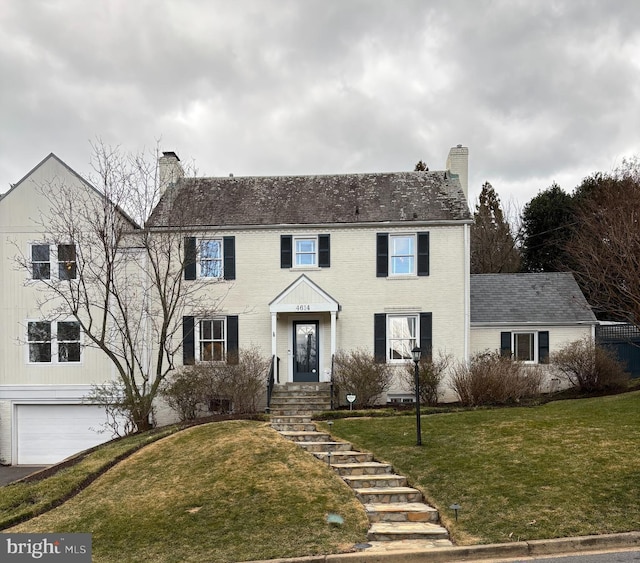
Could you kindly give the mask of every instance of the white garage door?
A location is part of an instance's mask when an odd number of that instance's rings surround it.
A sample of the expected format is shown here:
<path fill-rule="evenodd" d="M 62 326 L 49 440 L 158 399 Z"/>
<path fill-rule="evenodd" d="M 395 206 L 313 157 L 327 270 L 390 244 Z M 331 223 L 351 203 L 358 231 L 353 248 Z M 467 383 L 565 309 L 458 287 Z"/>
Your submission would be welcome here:
<path fill-rule="evenodd" d="M 104 407 L 92 405 L 41 405 L 17 405 L 16 419 L 17 429 L 17 464 L 26 464 L 44 465 L 56 463 L 76 453 L 111 439 L 111 432 L 98 433 L 106 419 Z"/>

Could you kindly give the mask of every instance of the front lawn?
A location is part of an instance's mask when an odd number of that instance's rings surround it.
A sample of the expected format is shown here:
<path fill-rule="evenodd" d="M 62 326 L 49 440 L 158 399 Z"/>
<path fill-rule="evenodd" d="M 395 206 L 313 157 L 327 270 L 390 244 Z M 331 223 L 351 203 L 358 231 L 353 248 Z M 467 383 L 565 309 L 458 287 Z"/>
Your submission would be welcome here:
<path fill-rule="evenodd" d="M 423 448 L 416 447 L 415 418 L 406 416 L 379 418 L 334 420 L 333 434 L 375 453 L 377 459 L 391 462 L 398 472 L 408 476 L 412 484 L 419 487 L 439 510 L 458 543 L 489 543 L 640 530 L 640 391 L 610 397 L 556 402 L 532 408 L 510 408 L 422 416 Z M 454 502 L 462 506 L 457 524 L 450 507 Z"/>
<path fill-rule="evenodd" d="M 84 491 L 56 509 L 8 530 L 12 532 L 91 532 L 93 536 L 93 562 L 221 562 L 330 553 L 348 550 L 356 543 L 365 540 L 368 524 L 364 510 L 351 491 L 327 466 L 269 428 L 264 422 L 232 421 L 197 426 L 172 435 L 142 449 L 107 472 Z M 327 524 L 327 513 L 337 513 L 345 519 L 341 528 Z"/>

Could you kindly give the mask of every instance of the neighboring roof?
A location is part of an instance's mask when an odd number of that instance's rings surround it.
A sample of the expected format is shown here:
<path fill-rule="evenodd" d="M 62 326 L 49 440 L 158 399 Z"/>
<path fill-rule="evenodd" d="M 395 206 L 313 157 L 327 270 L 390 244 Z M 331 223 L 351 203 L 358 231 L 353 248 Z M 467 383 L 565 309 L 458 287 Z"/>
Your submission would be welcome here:
<path fill-rule="evenodd" d="M 470 299 L 472 324 L 525 324 L 596 323 L 596 318 L 580 289 L 572 274 L 567 272 L 550 272 L 544 273 L 501 274 L 483 274 L 471 275 L 471 286 Z"/>
<path fill-rule="evenodd" d="M 149 219 L 147 226 L 179 226 L 183 217 L 187 217 L 189 226 L 206 226 L 305 224 L 431 221 L 435 222 L 468 221 L 472 219 L 467 202 L 457 177 L 448 172 L 403 172 L 360 174 L 306 176 L 183 178 L 167 190 Z"/>
<path fill-rule="evenodd" d="M 52 152 L 44 158 L 36 165 L 22 178 L 19 181 L 12 185 L 11 189 L 4 194 L 0 195 L 0 199 L 3 199 L 16 190 L 18 190 L 20 185 L 32 175 L 35 171 L 46 163 L 50 159 L 54 160 L 60 164 L 88 188 L 101 197 L 104 197 L 104 194 L 74 170 Z M 123 209 L 116 205 L 116 208 L 131 225 L 135 229 L 140 228 L 137 224 Z"/>

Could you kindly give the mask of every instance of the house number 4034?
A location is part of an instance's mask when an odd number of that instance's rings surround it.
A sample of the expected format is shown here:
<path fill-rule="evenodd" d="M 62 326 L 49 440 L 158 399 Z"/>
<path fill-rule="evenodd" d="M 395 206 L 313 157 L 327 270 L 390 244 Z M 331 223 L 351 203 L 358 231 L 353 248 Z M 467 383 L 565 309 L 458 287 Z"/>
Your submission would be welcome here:
<path fill-rule="evenodd" d="M 299 304 L 297 305 L 296 306 L 296 311 L 301 311 L 299 312 L 306 311 L 310 311 L 311 308 L 309 304 Z"/>

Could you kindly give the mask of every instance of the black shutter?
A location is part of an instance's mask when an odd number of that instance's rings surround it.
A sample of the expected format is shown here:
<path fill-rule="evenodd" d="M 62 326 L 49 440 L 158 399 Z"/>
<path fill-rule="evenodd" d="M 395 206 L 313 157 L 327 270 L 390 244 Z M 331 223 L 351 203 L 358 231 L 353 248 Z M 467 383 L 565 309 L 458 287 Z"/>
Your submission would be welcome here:
<path fill-rule="evenodd" d="M 319 249 L 318 254 L 318 266 L 322 268 L 326 268 L 330 267 L 330 234 L 325 234 L 323 235 L 318 235 L 318 245 Z"/>
<path fill-rule="evenodd" d="M 418 276 L 429 276 L 429 263 L 430 259 L 429 252 L 429 232 L 421 232 L 417 234 L 418 244 L 417 271 Z"/>
<path fill-rule="evenodd" d="M 196 280 L 196 238 L 192 237 L 185 237 L 184 242 L 184 280 Z"/>
<path fill-rule="evenodd" d="M 388 277 L 388 233 L 377 233 L 376 256 L 376 273 L 377 277 Z"/>
<path fill-rule="evenodd" d="M 420 313 L 420 345 L 422 357 L 428 358 L 432 358 L 432 313 Z"/>
<path fill-rule="evenodd" d="M 386 314 L 374 314 L 374 357 L 376 363 L 386 363 Z"/>
<path fill-rule="evenodd" d="M 292 235 L 281 235 L 281 268 L 292 268 Z"/>
<path fill-rule="evenodd" d="M 500 351 L 501 356 L 507 357 L 511 357 L 512 353 L 511 346 L 511 332 L 501 332 Z"/>
<path fill-rule="evenodd" d="M 538 334 L 538 359 L 539 363 L 545 364 L 549 363 L 549 331 L 540 331 Z"/>
<path fill-rule="evenodd" d="M 195 321 L 193 316 L 183 316 L 183 365 L 191 365 L 195 364 L 195 338 L 194 329 Z"/>
<path fill-rule="evenodd" d="M 238 316 L 226 316 L 227 340 L 227 363 L 232 364 L 237 364 L 239 360 L 238 354 L 239 354 Z"/>
<path fill-rule="evenodd" d="M 224 270 L 224 280 L 235 280 L 236 276 L 235 259 L 235 237 L 231 236 L 223 237 L 223 248 Z"/>

